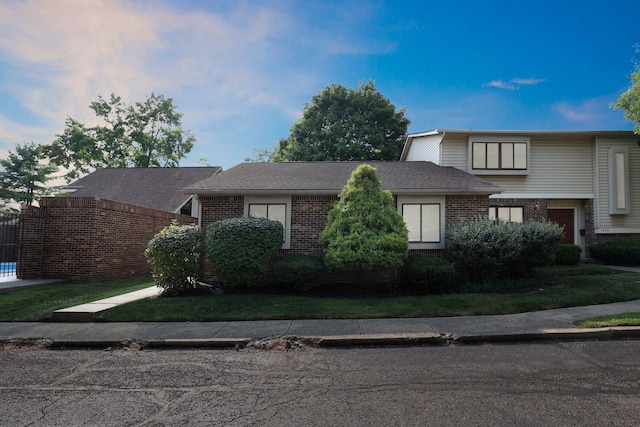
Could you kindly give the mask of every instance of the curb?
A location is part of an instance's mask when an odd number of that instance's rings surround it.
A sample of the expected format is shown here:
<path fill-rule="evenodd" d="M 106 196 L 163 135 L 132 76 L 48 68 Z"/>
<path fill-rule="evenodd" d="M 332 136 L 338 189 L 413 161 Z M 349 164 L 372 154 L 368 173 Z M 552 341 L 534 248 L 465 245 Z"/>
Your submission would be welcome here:
<path fill-rule="evenodd" d="M 261 338 L 217 338 L 195 339 L 162 339 L 140 340 L 133 339 L 119 340 L 42 340 L 47 342 L 46 348 L 57 349 L 81 349 L 128 348 L 135 345 L 139 349 L 243 349 L 247 348 L 266 349 L 252 346 L 253 341 L 286 340 L 296 341 L 311 347 L 328 348 L 376 347 L 395 346 L 411 346 L 432 345 L 437 346 L 462 344 L 508 343 L 546 341 L 614 340 L 629 339 L 640 339 L 640 327 L 612 327 L 593 329 L 555 329 L 532 333 L 463 335 L 430 333 L 414 334 L 394 334 L 327 336 L 277 336 Z M 1 344 L 15 340 L 1 340 Z"/>

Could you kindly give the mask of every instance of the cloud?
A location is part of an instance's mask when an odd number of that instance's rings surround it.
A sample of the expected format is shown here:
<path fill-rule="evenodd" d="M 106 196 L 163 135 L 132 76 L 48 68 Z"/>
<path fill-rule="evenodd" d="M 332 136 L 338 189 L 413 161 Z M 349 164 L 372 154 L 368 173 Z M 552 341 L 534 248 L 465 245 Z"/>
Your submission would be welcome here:
<path fill-rule="evenodd" d="M 595 122 L 607 116 L 610 111 L 608 106 L 610 102 L 601 97 L 602 98 L 593 98 L 574 104 L 567 101 L 558 102 L 555 106 L 555 109 L 561 116 L 570 121 L 577 122 Z"/>
<path fill-rule="evenodd" d="M 512 78 L 507 82 L 500 80 L 493 80 L 485 84 L 485 86 L 508 90 L 516 90 L 523 86 L 527 86 L 536 85 L 542 83 L 546 81 L 546 79 L 538 78 Z"/>
<path fill-rule="evenodd" d="M 502 80 L 493 80 L 493 81 L 486 83 L 485 86 L 492 87 L 509 90 L 513 90 L 517 89 L 517 86 L 511 83 L 505 82 Z"/>

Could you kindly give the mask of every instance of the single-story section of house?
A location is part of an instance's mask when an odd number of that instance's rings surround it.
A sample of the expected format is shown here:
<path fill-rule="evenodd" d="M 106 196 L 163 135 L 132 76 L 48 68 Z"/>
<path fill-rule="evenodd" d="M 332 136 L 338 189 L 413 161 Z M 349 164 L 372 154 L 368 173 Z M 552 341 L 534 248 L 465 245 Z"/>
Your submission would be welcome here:
<path fill-rule="evenodd" d="M 197 197 L 200 206 L 199 223 L 203 228 L 215 221 L 228 218 L 248 216 L 265 217 L 279 221 L 283 224 L 285 231 L 281 253 L 323 255 L 323 249 L 319 242 L 319 234 L 323 229 L 329 212 L 352 173 L 361 164 L 368 164 L 375 167 L 382 182 L 382 188 L 390 191 L 394 197 L 398 211 L 404 218 L 409 230 L 410 250 L 422 253 L 436 253 L 445 250 L 445 229 L 451 224 L 479 216 L 487 216 L 490 195 L 498 194 L 502 191 L 500 187 L 481 178 L 452 167 L 443 167 L 429 162 L 294 162 L 272 163 L 243 163 L 184 188 L 183 193 Z"/>
<path fill-rule="evenodd" d="M 130 168 L 107 168 L 99 169 L 77 180 L 62 188 L 62 192 L 74 197 L 92 197 L 174 213 L 197 216 L 199 209 L 192 196 L 181 192 L 182 188 L 210 177 L 222 171 L 222 167 L 216 166 L 208 167 L 170 167 Z"/>

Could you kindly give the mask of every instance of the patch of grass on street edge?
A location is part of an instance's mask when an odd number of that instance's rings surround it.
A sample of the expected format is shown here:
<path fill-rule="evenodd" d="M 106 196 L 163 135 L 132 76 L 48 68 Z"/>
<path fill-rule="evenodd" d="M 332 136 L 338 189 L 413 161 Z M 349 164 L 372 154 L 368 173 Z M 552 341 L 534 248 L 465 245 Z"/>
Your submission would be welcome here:
<path fill-rule="evenodd" d="M 599 328 L 604 327 L 627 326 L 640 326 L 640 313 L 636 312 L 631 312 L 629 313 L 624 313 L 606 316 L 595 317 L 589 319 L 585 319 L 574 322 L 577 327 L 584 328 Z"/>
<path fill-rule="evenodd" d="M 640 299 L 640 275 L 636 273 L 602 274 L 580 274 L 577 270 L 574 275 L 558 274 L 552 284 L 545 281 L 540 287 L 525 292 L 513 293 L 468 293 L 378 298 L 326 298 L 302 296 L 259 294 L 236 294 L 146 299 L 119 306 L 100 314 L 99 319 L 106 321 L 218 321 L 284 319 L 378 318 L 426 317 L 507 314 L 558 308 L 610 303 Z"/>
<path fill-rule="evenodd" d="M 150 276 L 140 278 L 100 283 L 55 283 L 0 293 L 0 321 L 40 321 L 47 320 L 52 312 L 59 309 L 94 301 L 146 288 L 154 285 Z"/>

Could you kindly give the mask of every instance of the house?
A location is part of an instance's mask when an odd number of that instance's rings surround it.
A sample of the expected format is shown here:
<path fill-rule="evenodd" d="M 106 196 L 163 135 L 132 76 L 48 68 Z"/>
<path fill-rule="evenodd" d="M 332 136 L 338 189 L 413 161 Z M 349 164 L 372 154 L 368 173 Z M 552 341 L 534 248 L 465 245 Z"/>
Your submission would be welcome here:
<path fill-rule="evenodd" d="M 515 221 L 550 219 L 564 226 L 565 242 L 581 246 L 583 258 L 588 255 L 588 246 L 602 242 L 628 238 L 640 238 L 640 138 L 631 131 L 521 131 L 455 130 L 437 129 L 408 135 L 400 159 L 405 162 L 429 161 L 444 167 L 453 167 L 489 181 L 502 188 L 504 192 L 490 195 L 489 216 Z"/>
<path fill-rule="evenodd" d="M 182 191 L 188 195 L 197 196 L 201 211 L 199 217 L 200 225 L 204 228 L 214 221 L 227 218 L 247 216 L 265 217 L 279 221 L 284 225 L 283 253 L 296 253 L 322 256 L 323 251 L 318 238 L 325 224 L 328 213 L 338 199 L 338 195 L 358 165 L 365 163 L 376 168 L 384 189 L 390 190 L 396 201 L 398 212 L 402 214 L 409 229 L 410 251 L 442 251 L 445 246 L 445 228 L 450 224 L 480 215 L 485 215 L 489 206 L 489 196 L 502 192 L 500 187 L 488 181 L 455 168 L 439 166 L 432 162 L 397 162 L 296 162 L 274 163 L 243 163 L 187 187 Z"/>
<path fill-rule="evenodd" d="M 183 194 L 180 190 L 187 186 L 215 175 L 223 170 L 220 166 L 211 167 L 178 167 L 156 168 L 109 168 L 99 169 L 62 188 L 62 193 L 69 193 L 76 197 L 97 197 L 108 200 L 170 212 L 196 216 L 199 209 L 192 196 Z"/>

